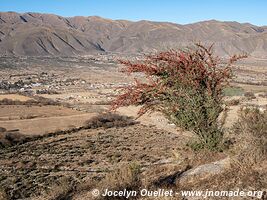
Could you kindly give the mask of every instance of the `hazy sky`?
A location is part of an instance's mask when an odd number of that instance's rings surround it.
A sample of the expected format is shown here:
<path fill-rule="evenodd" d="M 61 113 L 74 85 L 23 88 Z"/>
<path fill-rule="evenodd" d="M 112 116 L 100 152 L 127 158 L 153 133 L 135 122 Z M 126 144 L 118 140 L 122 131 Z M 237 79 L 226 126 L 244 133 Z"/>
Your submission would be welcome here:
<path fill-rule="evenodd" d="M 51 13 L 66 16 L 90 16 L 95 15 L 107 18 L 115 19 L 140 20 L 166 21 L 184 24 L 213 19 L 224 21 L 229 21 L 248 22 L 257 25 L 267 25 L 267 0 L 181 0 L 183 1 L 175 0 L 0 0 L 0 11 L 32 12 Z"/>

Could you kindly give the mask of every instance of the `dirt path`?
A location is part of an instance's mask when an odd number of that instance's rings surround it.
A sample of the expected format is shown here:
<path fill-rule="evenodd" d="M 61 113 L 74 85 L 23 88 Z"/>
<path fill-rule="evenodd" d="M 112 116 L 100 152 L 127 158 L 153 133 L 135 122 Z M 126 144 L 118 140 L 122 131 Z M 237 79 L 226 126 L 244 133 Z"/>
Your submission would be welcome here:
<path fill-rule="evenodd" d="M 190 132 L 186 131 L 182 131 L 177 127 L 173 124 L 168 121 L 161 113 L 157 112 L 152 112 L 154 113 L 146 114 L 137 119 L 140 123 L 146 125 L 150 125 L 154 126 L 159 129 L 163 130 L 177 134 L 191 137 L 192 135 Z M 135 117 L 135 119 L 138 115 L 139 108 L 135 106 L 127 106 L 129 107 L 124 107 L 120 108 L 117 110 L 119 114 Z"/>

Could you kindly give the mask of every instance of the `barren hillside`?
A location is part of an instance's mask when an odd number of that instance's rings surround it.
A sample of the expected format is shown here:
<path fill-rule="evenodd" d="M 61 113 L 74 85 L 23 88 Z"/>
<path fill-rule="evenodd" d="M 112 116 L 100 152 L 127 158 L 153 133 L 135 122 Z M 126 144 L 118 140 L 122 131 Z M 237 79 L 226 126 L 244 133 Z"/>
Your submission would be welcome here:
<path fill-rule="evenodd" d="M 237 22 L 223 22 L 212 20 L 192 24 L 182 25 L 165 22 L 160 22 L 142 21 L 134 22 L 122 20 L 115 20 L 105 19 L 98 17 L 80 17 L 82 16 L 67 18 L 50 14 L 26 13 L 22 14 L 11 12 L 2 12 L 0 15 L 0 55 L 26 55 L 31 56 L 54 55 L 62 55 L 66 56 L 83 55 L 99 52 L 141 53 L 146 52 L 150 52 L 172 48 L 188 46 L 191 42 L 201 41 L 207 43 L 215 43 L 215 49 L 217 54 L 225 56 L 235 53 L 246 52 L 256 58 L 267 58 L 267 30 L 266 26 L 260 27 L 247 23 L 242 24 Z"/>

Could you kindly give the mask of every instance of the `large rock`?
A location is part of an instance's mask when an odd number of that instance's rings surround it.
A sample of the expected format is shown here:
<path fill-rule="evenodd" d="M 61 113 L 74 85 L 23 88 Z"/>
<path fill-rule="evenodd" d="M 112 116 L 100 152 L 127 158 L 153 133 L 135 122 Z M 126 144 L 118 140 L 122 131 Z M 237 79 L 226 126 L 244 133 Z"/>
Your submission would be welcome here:
<path fill-rule="evenodd" d="M 217 175 L 223 172 L 231 167 L 231 160 L 228 156 L 227 158 L 212 163 L 201 165 L 195 168 L 189 170 L 185 172 L 176 180 L 176 184 L 181 184 L 179 185 L 188 184 L 198 181 L 203 180 L 212 176 Z"/>

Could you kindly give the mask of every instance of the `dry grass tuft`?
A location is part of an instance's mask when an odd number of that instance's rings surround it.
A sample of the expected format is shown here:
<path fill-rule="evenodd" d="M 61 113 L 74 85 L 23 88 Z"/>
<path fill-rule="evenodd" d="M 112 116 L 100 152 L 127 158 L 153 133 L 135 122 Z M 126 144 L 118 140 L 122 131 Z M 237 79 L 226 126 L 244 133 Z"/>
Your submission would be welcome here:
<path fill-rule="evenodd" d="M 66 200 L 71 199 L 72 191 L 74 190 L 74 186 L 67 180 L 65 179 L 63 179 L 58 183 L 53 184 L 50 188 L 51 188 L 47 193 L 37 197 L 34 197 L 30 200 Z"/>
<path fill-rule="evenodd" d="M 141 166 L 135 163 L 131 164 L 122 166 L 117 170 L 108 174 L 107 175 L 99 184 L 98 187 L 102 192 L 106 189 L 112 190 L 114 191 L 118 191 L 126 189 L 127 190 L 138 191 L 141 187 Z M 118 199 L 118 197 L 106 197 L 106 199 Z M 130 198 L 134 200 L 135 197 Z M 122 197 L 123 200 L 126 197 Z"/>

